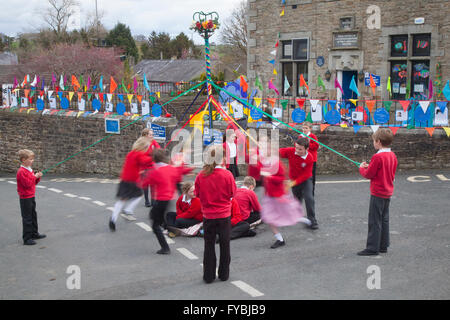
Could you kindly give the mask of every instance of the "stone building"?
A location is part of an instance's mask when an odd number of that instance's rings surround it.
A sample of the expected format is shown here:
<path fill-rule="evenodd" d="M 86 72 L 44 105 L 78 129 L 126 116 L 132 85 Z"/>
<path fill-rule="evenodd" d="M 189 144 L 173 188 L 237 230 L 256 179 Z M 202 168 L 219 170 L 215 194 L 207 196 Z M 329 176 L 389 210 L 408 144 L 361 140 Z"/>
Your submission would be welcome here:
<path fill-rule="evenodd" d="M 286 77 L 291 87 L 284 96 L 297 97 L 306 96 L 305 88 L 298 85 L 301 73 L 311 88 L 310 98 L 357 98 L 349 88 L 352 76 L 355 80 L 362 98 L 389 100 L 389 94 L 386 89 L 387 79 L 391 76 L 392 100 L 405 100 L 406 91 L 420 100 L 427 99 L 431 75 L 435 96 L 445 85 L 446 80 L 450 78 L 450 1 L 446 0 L 260 0 L 249 0 L 248 23 L 248 57 L 247 74 L 250 82 L 254 83 L 256 75 L 266 83 L 271 78 L 283 96 Z M 375 97 L 366 82 L 370 80 L 370 74 L 377 84 Z M 344 90 L 344 95 L 333 86 L 336 77 Z M 325 85 L 325 91 L 316 85 L 319 74 Z M 439 79 L 439 73 L 442 77 L 441 84 L 434 82 Z M 267 63 L 274 59 L 276 64 Z M 278 73 L 274 74 L 274 66 Z"/>

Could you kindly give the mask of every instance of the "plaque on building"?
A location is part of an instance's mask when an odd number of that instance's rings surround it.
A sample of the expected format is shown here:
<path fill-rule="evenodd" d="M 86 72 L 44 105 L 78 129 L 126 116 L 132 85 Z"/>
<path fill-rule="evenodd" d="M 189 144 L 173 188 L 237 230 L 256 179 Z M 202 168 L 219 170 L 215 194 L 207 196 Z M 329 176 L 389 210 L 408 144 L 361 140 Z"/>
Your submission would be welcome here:
<path fill-rule="evenodd" d="M 359 49 L 359 32 L 355 31 L 351 31 L 353 32 L 334 32 L 333 35 L 333 49 Z"/>

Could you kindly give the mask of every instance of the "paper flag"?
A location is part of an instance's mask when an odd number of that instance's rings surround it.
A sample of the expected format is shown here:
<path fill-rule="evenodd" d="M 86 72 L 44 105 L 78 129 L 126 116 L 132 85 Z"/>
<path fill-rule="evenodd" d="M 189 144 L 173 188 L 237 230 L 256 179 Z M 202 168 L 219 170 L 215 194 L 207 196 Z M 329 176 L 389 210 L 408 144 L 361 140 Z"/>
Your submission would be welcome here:
<path fill-rule="evenodd" d="M 102 93 L 100 93 L 99 96 L 100 101 L 103 103 L 104 101 L 104 94 Z"/>
<path fill-rule="evenodd" d="M 429 91 L 428 99 L 431 100 L 433 97 L 433 83 L 431 79 L 431 77 L 430 75 L 429 83 L 428 87 Z"/>
<path fill-rule="evenodd" d="M 75 91 L 79 91 L 77 90 L 81 87 L 76 77 L 74 76 L 76 75 L 72 75 L 72 85 Z"/>
<path fill-rule="evenodd" d="M 383 103 L 386 110 L 389 112 L 392 105 L 393 101 L 384 101 L 384 103 Z"/>
<path fill-rule="evenodd" d="M 320 124 L 320 129 L 322 133 L 326 128 L 330 126 L 329 124 Z"/>
<path fill-rule="evenodd" d="M 49 101 L 54 91 L 52 90 L 48 90 L 47 93 Z"/>
<path fill-rule="evenodd" d="M 261 103 L 261 98 L 257 97 L 254 98 L 255 106 L 258 107 L 259 107 Z"/>
<path fill-rule="evenodd" d="M 389 93 L 389 97 L 390 97 L 392 93 L 391 90 L 392 90 L 391 83 L 391 79 L 392 78 L 388 77 L 387 84 L 387 90 Z"/>
<path fill-rule="evenodd" d="M 263 91 L 263 87 L 258 77 L 258 75 L 256 75 L 255 82 L 255 86 L 257 87 L 262 91 Z"/>
<path fill-rule="evenodd" d="M 28 98 L 30 91 L 30 89 L 25 89 L 24 92 L 26 98 Z"/>
<path fill-rule="evenodd" d="M 282 105 L 282 109 L 285 110 L 286 110 L 288 102 L 290 101 L 288 100 L 281 100 L 280 103 Z"/>
<path fill-rule="evenodd" d="M 32 83 L 30 83 L 30 86 L 35 87 L 37 83 L 37 79 L 36 74 Z"/>
<path fill-rule="evenodd" d="M 424 128 L 426 129 L 430 136 L 431 138 L 435 129 L 434 127 L 426 127 L 428 128 Z"/>
<path fill-rule="evenodd" d="M 373 112 L 372 111 L 375 105 L 376 101 L 377 100 L 366 100 L 366 104 L 368 108 L 369 112 Z"/>
<path fill-rule="evenodd" d="M 284 85 L 284 93 L 285 95 L 288 90 L 289 90 L 290 86 L 289 82 L 286 75 L 285 74 Z"/>
<path fill-rule="evenodd" d="M 284 16 L 285 12 L 284 7 L 281 13 L 280 12 L 280 17 L 283 16 Z"/>
<path fill-rule="evenodd" d="M 143 79 L 143 83 L 145 88 L 149 91 L 150 91 L 150 89 L 149 85 L 147 81 L 146 75 L 144 72 Z"/>
<path fill-rule="evenodd" d="M 157 97 L 160 98 L 160 92 L 156 92 Z"/>
<path fill-rule="evenodd" d="M 356 94 L 359 98 L 360 94 L 357 87 L 354 77 L 353 75 L 352 78 L 349 88 L 349 89 L 356 93 Z"/>
<path fill-rule="evenodd" d="M 394 136 L 397 132 L 399 128 L 400 127 L 389 127 L 389 129 L 393 132 Z"/>
<path fill-rule="evenodd" d="M 273 70 L 273 74 L 276 75 L 277 75 L 277 72 L 275 68 Z"/>
<path fill-rule="evenodd" d="M 275 45 L 275 48 L 278 48 L 279 44 L 279 43 L 278 39 Z"/>
<path fill-rule="evenodd" d="M 320 75 L 318 75 L 317 84 L 317 86 L 322 88 L 323 91 L 326 91 L 326 87 L 325 84 L 322 79 Z"/>
<path fill-rule="evenodd" d="M 108 102 L 111 102 L 112 98 L 113 95 L 111 94 L 107 94 L 106 93 Z"/>
<path fill-rule="evenodd" d="M 419 101 L 419 105 L 420 105 L 423 111 L 423 113 L 427 113 L 426 112 L 430 103 L 430 101 Z"/>
<path fill-rule="evenodd" d="M 248 88 L 248 85 L 243 76 L 241 74 L 240 79 L 240 86 L 242 87 L 243 91 L 243 92 L 247 92 Z"/>
<path fill-rule="evenodd" d="M 272 106 L 273 108 L 276 102 L 276 99 L 274 98 L 267 98 L 267 100 Z"/>
<path fill-rule="evenodd" d="M 450 127 L 443 127 L 443 128 L 446 133 L 449 138 L 450 136 Z"/>
<path fill-rule="evenodd" d="M 362 126 L 358 125 L 353 125 L 354 133 L 356 134 Z"/>
<path fill-rule="evenodd" d="M 297 98 L 296 101 L 299 107 L 303 109 L 306 99 L 303 99 Z M 316 101 L 318 101 L 317 99 Z M 317 102 L 316 103 L 317 105 Z"/>
<path fill-rule="evenodd" d="M 141 95 L 137 95 L 137 100 L 138 98 L 139 103 L 142 103 L 142 100 L 143 96 Z"/>
<path fill-rule="evenodd" d="M 64 84 L 63 75 L 60 76 L 59 86 L 61 90 L 64 90 Z"/>
<path fill-rule="evenodd" d="M 90 75 L 88 78 L 87 87 L 88 91 L 90 89 L 91 81 Z"/>
<path fill-rule="evenodd" d="M 278 96 L 279 94 L 279 92 L 275 86 L 273 85 L 272 80 L 269 80 L 268 84 L 268 88 L 271 89 L 273 89 L 277 94 Z"/>
<path fill-rule="evenodd" d="M 138 83 L 136 79 L 136 77 L 134 77 L 133 82 L 133 89 L 135 94 L 137 93 Z"/>
<path fill-rule="evenodd" d="M 402 100 L 398 102 L 401 104 L 401 105 L 404 111 L 406 112 L 409 106 L 410 102 L 409 100 Z"/>
<path fill-rule="evenodd" d="M 274 50 L 270 52 L 270 54 L 276 56 L 276 51 L 278 50 Z"/>
<path fill-rule="evenodd" d="M 447 80 L 447 82 L 442 92 L 444 95 L 446 99 L 450 101 L 450 80 Z"/>
<path fill-rule="evenodd" d="M 275 65 L 275 59 L 271 59 L 273 60 L 271 60 L 267 62 L 273 65 Z"/>
<path fill-rule="evenodd" d="M 127 97 L 130 104 L 131 104 L 132 99 L 134 95 L 132 94 L 127 94 Z"/>
<path fill-rule="evenodd" d="M 22 89 L 27 83 L 27 75 L 26 77 L 25 75 L 24 80 L 21 84 Z"/>
<path fill-rule="evenodd" d="M 441 111 L 443 113 L 445 110 L 447 103 L 446 101 L 437 101 L 437 103 L 436 101 L 437 105 Z"/>
<path fill-rule="evenodd" d="M 57 81 L 57 80 L 53 72 L 52 73 L 52 86 L 56 86 L 55 85 Z"/>
<path fill-rule="evenodd" d="M 349 101 L 351 101 L 355 107 L 357 106 L 356 101 L 357 103 L 358 99 L 349 99 Z"/>
<path fill-rule="evenodd" d="M 71 101 L 74 94 L 74 92 L 69 92 L 68 96 L 69 94 L 69 101 Z"/>
<path fill-rule="evenodd" d="M 337 78 L 335 78 L 335 82 L 334 84 L 335 88 L 339 88 L 342 94 L 344 94 L 344 92 Z"/>
<path fill-rule="evenodd" d="M 373 95 L 375 95 L 375 93 L 376 85 L 372 76 L 372 74 L 370 74 L 370 86 L 372 89 Z"/>
<path fill-rule="evenodd" d="M 309 88 L 303 76 L 303 74 L 300 74 L 300 81 L 299 85 L 301 86 L 305 86 L 307 89 L 309 95 L 310 92 Z"/>
<path fill-rule="evenodd" d="M 103 92 L 103 76 L 101 76 L 99 81 L 99 85 L 98 85 L 101 92 Z"/>
<path fill-rule="evenodd" d="M 110 82 L 110 93 L 113 93 L 117 88 L 117 84 L 114 80 L 112 76 L 111 75 Z"/>
<path fill-rule="evenodd" d="M 374 133 L 379 129 L 380 125 L 372 125 L 370 126 L 372 130 Z"/>
<path fill-rule="evenodd" d="M 78 102 L 80 102 L 81 98 L 82 100 L 83 93 L 84 92 L 78 92 Z"/>

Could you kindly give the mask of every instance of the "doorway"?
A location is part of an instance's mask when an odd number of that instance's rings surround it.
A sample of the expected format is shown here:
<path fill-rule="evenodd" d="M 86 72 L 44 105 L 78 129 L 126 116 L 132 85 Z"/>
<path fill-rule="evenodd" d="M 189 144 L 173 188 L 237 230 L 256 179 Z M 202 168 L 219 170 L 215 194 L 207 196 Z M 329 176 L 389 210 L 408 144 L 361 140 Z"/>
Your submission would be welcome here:
<path fill-rule="evenodd" d="M 357 87 L 358 85 L 358 75 L 357 71 L 342 71 L 342 88 L 344 93 L 342 99 L 345 100 L 352 99 L 356 99 L 358 98 L 356 94 L 349 88 L 352 80 L 352 77 L 354 77 Z"/>

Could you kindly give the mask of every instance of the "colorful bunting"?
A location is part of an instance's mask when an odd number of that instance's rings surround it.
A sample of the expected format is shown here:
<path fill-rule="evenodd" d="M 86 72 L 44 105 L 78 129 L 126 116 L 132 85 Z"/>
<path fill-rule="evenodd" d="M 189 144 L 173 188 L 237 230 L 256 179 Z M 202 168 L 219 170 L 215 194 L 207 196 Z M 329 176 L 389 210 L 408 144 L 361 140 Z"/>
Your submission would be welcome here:
<path fill-rule="evenodd" d="M 376 101 L 377 100 L 366 100 L 366 104 L 369 110 L 369 112 L 373 112 L 372 111 L 375 105 Z"/>
<path fill-rule="evenodd" d="M 450 128 L 448 127 L 443 127 L 443 128 L 446 133 L 449 138 L 450 136 Z"/>
<path fill-rule="evenodd" d="M 325 84 L 322 79 L 320 75 L 318 75 L 317 82 L 317 87 L 322 88 L 323 91 L 326 91 L 326 87 Z"/>
<path fill-rule="evenodd" d="M 306 99 L 297 98 L 296 101 L 299 106 L 299 107 L 303 109 Z"/>
<path fill-rule="evenodd" d="M 255 86 L 257 87 L 262 91 L 263 91 L 263 87 L 259 79 L 258 75 L 256 75 L 255 80 Z"/>
<path fill-rule="evenodd" d="M 372 89 L 373 94 L 375 97 L 376 91 L 375 93 L 376 86 L 375 82 L 372 76 L 372 74 L 370 74 L 370 86 Z"/>
<path fill-rule="evenodd" d="M 110 86 L 110 93 L 113 93 L 117 88 L 117 84 L 114 80 L 112 76 L 111 75 Z"/>
<path fill-rule="evenodd" d="M 268 88 L 271 89 L 273 89 L 277 94 L 278 96 L 279 94 L 279 92 L 275 86 L 273 85 L 272 80 L 269 80 L 268 84 Z"/>
<path fill-rule="evenodd" d="M 447 80 L 447 82 L 442 92 L 444 95 L 446 99 L 450 101 L 450 80 Z"/>
<path fill-rule="evenodd" d="M 300 74 L 300 81 L 299 85 L 302 86 L 306 87 L 309 95 L 310 92 L 309 88 L 303 76 L 303 74 Z"/>
<path fill-rule="evenodd" d="M 76 75 L 72 75 L 72 85 L 75 91 L 79 91 L 77 90 L 81 87 L 76 77 L 74 76 Z"/>
<path fill-rule="evenodd" d="M 290 84 L 288 80 L 286 75 L 285 74 L 284 85 L 284 94 L 286 94 L 290 87 Z"/>
<path fill-rule="evenodd" d="M 397 132 L 399 128 L 400 127 L 389 127 L 389 129 L 393 132 L 394 136 Z"/>
<path fill-rule="evenodd" d="M 344 92 L 341 85 L 340 84 L 337 78 L 335 78 L 334 86 L 335 88 L 339 88 L 342 94 L 344 94 Z"/>
<path fill-rule="evenodd" d="M 248 90 L 248 84 L 245 80 L 243 76 L 241 74 L 240 79 L 240 85 L 242 88 L 243 92 L 247 92 Z"/>
<path fill-rule="evenodd" d="M 358 96 L 359 98 L 360 94 L 355 81 L 354 76 L 352 76 L 352 79 L 350 84 L 349 89 L 356 93 L 357 97 Z"/>
<path fill-rule="evenodd" d="M 401 105 L 404 111 L 406 112 L 409 106 L 410 102 L 409 100 L 402 100 L 398 102 L 401 104 Z"/>
<path fill-rule="evenodd" d="M 424 128 L 426 129 L 430 136 L 431 138 L 435 129 L 434 127 L 428 127 Z"/>

